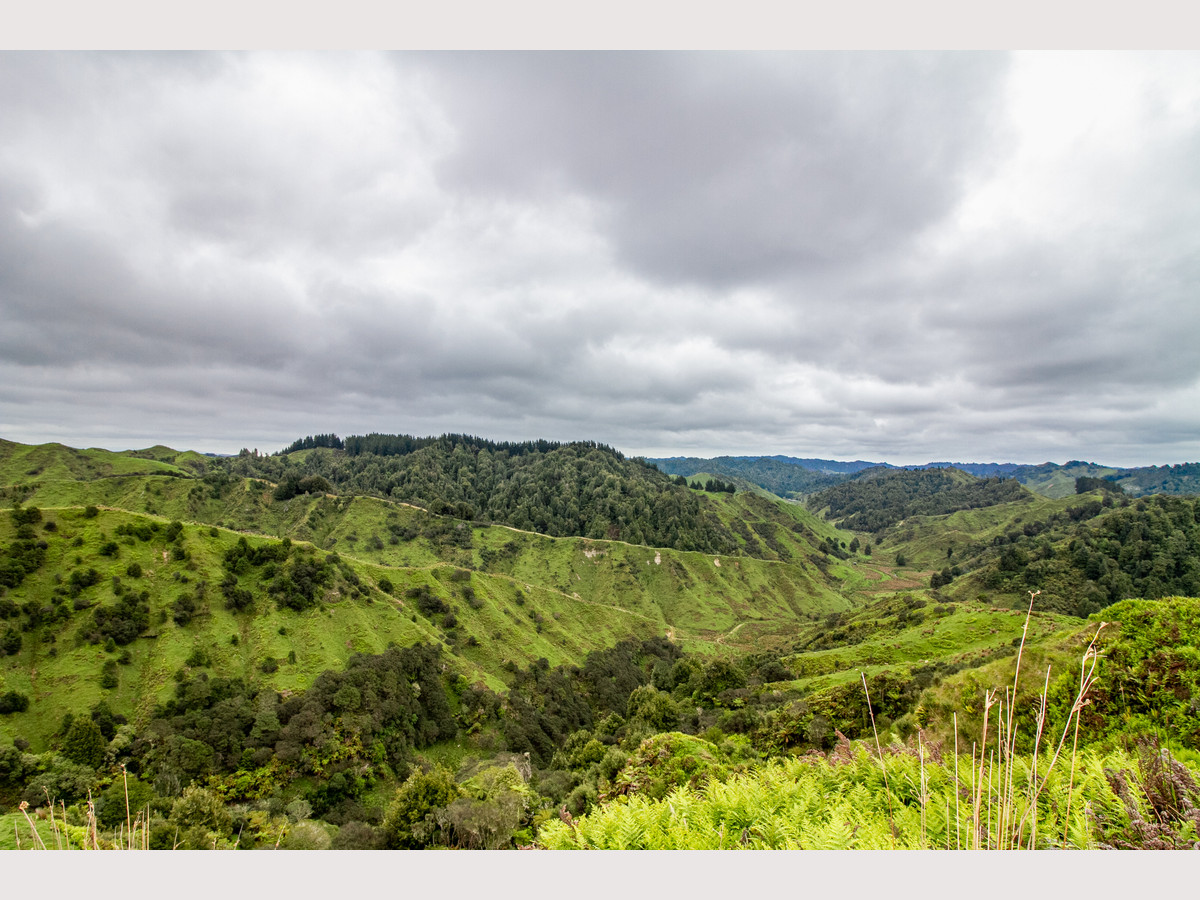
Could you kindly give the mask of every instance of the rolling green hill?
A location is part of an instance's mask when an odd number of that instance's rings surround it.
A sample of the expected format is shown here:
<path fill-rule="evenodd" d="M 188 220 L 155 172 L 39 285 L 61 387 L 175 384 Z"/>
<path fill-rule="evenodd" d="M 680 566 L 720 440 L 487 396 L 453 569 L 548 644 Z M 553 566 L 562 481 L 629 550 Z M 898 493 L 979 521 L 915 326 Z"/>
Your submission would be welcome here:
<path fill-rule="evenodd" d="M 326 434 L 273 457 L 211 458 L 161 447 L 121 453 L 0 442 L 0 684 L 0 812 L 46 789 L 71 804 L 76 825 L 87 818 L 79 801 L 92 789 L 106 827 L 116 826 L 118 764 L 125 764 L 150 808 L 152 846 L 228 846 L 240 832 L 244 846 L 508 846 L 531 843 L 545 823 L 609 808 L 630 793 L 657 798 L 797 754 L 837 754 L 880 729 L 886 743 L 965 739 L 982 725 L 978 694 L 1009 679 L 1018 651 L 1032 674 L 1053 667 L 1052 720 L 1060 723 L 1070 667 L 1097 626 L 1079 617 L 1099 608 L 1122 625 L 1106 633 L 1104 651 L 1129 673 L 1103 700 L 1118 718 L 1087 719 L 1082 732 L 1098 747 L 1161 720 L 1184 748 L 1200 748 L 1191 713 L 1196 677 L 1191 606 L 1168 595 L 1200 592 L 1196 501 L 1163 497 L 1140 500 L 1100 492 L 1049 499 L 1007 482 L 948 469 L 864 471 L 803 504 L 756 490 L 698 491 L 602 445 L 374 435 L 339 443 Z M 411 820 L 400 815 L 406 792 L 439 791 L 441 799 Z M 1174 615 L 1181 647 L 1158 657 Z M 194 804 L 209 804 L 207 826 L 189 819 Z M 1138 595 L 1162 598 L 1159 606 L 1112 602 Z M 1028 629 L 1024 608 L 1039 589 Z"/>

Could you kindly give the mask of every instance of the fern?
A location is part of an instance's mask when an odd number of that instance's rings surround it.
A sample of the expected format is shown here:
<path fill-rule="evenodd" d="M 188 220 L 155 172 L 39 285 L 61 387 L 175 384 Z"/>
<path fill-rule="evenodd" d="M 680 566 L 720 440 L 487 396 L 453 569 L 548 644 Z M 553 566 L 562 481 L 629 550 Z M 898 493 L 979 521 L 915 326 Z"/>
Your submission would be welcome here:
<path fill-rule="evenodd" d="M 660 801 L 635 796 L 605 805 L 574 821 L 574 828 L 560 821 L 550 821 L 538 832 L 540 846 L 556 849 L 592 848 L 597 849 L 902 849 L 967 847 L 974 797 L 960 796 L 955 807 L 954 759 L 925 760 L 924 807 L 922 811 L 921 760 L 899 752 L 887 758 L 892 796 L 890 809 L 878 760 L 864 752 L 840 764 L 813 758 L 773 760 L 722 781 L 710 780 L 702 790 L 678 788 Z M 1128 825 L 1127 811 L 1105 776 L 1105 770 L 1133 770 L 1138 761 L 1127 753 L 1116 751 L 1103 756 L 1086 751 L 1078 758 L 1070 790 L 1071 774 L 1059 767 L 1044 778 L 1046 760 L 1039 761 L 1036 792 L 1029 757 L 1012 759 L 1011 834 L 996 835 L 994 808 L 989 845 L 1048 847 L 1096 848 L 1095 822 L 1098 815 L 1113 829 Z M 980 814 L 986 823 L 991 802 L 984 791 Z M 1022 821 L 1037 821 L 1037 831 L 1018 827 Z M 1036 817 L 1029 807 L 1037 793 Z M 970 761 L 959 761 L 960 769 L 969 768 Z M 959 780 L 965 794 L 967 781 Z"/>

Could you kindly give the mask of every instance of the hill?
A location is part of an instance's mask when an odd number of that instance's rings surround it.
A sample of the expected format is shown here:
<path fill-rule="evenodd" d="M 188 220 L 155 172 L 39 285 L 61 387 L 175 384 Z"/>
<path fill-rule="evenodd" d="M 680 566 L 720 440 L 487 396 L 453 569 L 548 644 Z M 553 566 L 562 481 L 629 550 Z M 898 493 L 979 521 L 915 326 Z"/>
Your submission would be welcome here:
<path fill-rule="evenodd" d="M 405 435 L 372 435 L 346 437 L 344 450 L 318 447 L 267 457 L 244 454 L 225 464 L 228 475 L 262 478 L 277 484 L 280 500 L 304 479 L 322 479 L 335 492 L 376 496 L 420 505 L 437 513 L 446 512 L 466 520 L 495 522 L 554 536 L 603 538 L 707 552 L 731 552 L 737 542 L 710 514 L 699 497 L 676 484 L 664 474 L 638 460 L 628 460 L 614 449 L 588 441 L 561 445 L 551 442 L 499 443 L 462 435 L 422 438 Z"/>
<path fill-rule="evenodd" d="M 797 461 L 768 457 L 756 458 L 720 457 L 709 460 L 679 457 L 679 458 L 647 460 L 669 475 L 691 476 L 703 473 L 744 480 L 781 496 L 789 496 L 808 493 L 839 483 L 845 476 L 808 467 Z"/>
<path fill-rule="evenodd" d="M 250 452 L 219 460 L 159 447 L 121 453 L 0 443 L 0 519 L 0 829 L 25 824 L 4 814 L 23 798 L 36 806 L 49 790 L 82 825 L 91 789 L 101 830 L 125 825 L 124 767 L 151 846 L 489 847 L 572 844 L 554 825 L 672 796 L 678 809 L 745 777 L 764 778 L 782 792 L 815 790 L 788 758 L 852 760 L 854 741 L 881 741 L 937 779 L 925 750 L 979 738 L 983 692 L 1001 689 L 1022 657 L 1020 717 L 1035 707 L 1043 678 L 1054 729 L 1071 722 L 1069 688 L 1096 609 L 1121 626 L 1105 632 L 1104 652 L 1120 666 L 1079 731 L 1099 755 L 1163 722 L 1175 747 L 1200 749 L 1200 730 L 1191 719 L 1199 668 L 1188 648 L 1196 624 L 1188 602 L 1169 595 L 1200 592 L 1196 500 L 1098 491 L 1051 500 L 1004 478 L 979 478 L 951 467 L 860 469 L 802 504 L 741 487 L 750 480 L 706 468 L 709 492 L 596 443 L 498 442 L 468 436 L 314 435 L 269 458 Z M 854 797 L 865 847 L 896 834 L 913 847 L 930 841 L 917 789 L 884 788 L 877 769 L 860 762 L 861 780 L 822 787 Z M 1102 766 L 1138 764 L 1128 755 L 1097 763 L 1081 795 L 1108 811 L 1124 803 L 1103 780 Z M 1073 820 L 1074 845 L 1147 841 L 1108 824 Z M 783 846 L 781 820 L 754 818 L 739 845 Z M 1028 769 L 1032 743 L 1021 737 L 1004 765 Z M 878 816 L 913 811 L 899 833 Z M 838 846 L 841 824 L 831 821 L 819 840 Z"/>
<path fill-rule="evenodd" d="M 776 455 L 768 457 L 718 457 L 711 459 L 680 457 L 647 460 L 670 474 L 689 475 L 706 472 L 741 478 L 782 496 L 799 496 L 823 490 L 870 468 L 922 470 L 955 468 L 980 478 L 1012 478 L 1033 491 L 1056 500 L 1074 494 L 1077 477 L 1105 478 L 1120 486 L 1131 496 L 1142 496 L 1154 493 L 1185 495 L 1200 493 L 1200 463 L 1185 463 L 1176 465 L 1122 468 L 1075 460 L 1062 464 L 1048 462 L 1035 465 L 1010 463 L 937 462 L 899 467 L 886 463 L 850 462 Z"/>
<path fill-rule="evenodd" d="M 912 515 L 940 515 L 964 509 L 984 507 L 1027 498 L 1029 493 L 1013 480 L 999 478 L 979 479 L 957 469 L 892 470 L 877 468 L 863 471 L 849 481 L 811 496 L 806 503 L 813 510 L 827 510 L 827 515 L 849 530 L 880 532 Z"/>

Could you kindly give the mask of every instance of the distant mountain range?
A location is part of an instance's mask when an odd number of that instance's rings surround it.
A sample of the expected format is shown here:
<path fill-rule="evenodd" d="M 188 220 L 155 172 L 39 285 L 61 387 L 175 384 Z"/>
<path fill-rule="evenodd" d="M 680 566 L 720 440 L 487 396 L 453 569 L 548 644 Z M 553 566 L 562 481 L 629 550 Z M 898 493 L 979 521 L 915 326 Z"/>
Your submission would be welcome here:
<path fill-rule="evenodd" d="M 773 455 L 769 456 L 722 456 L 709 459 L 682 456 L 646 460 L 667 474 L 688 476 L 703 473 L 741 479 L 782 496 L 802 495 L 816 492 L 853 478 L 869 468 L 910 469 L 955 468 L 981 478 L 999 477 L 1010 478 L 1047 497 L 1057 498 L 1074 494 L 1076 477 L 1101 478 L 1112 482 L 1132 497 L 1158 493 L 1175 494 L 1200 494 L 1200 463 L 1185 463 L 1176 465 L 1123 468 L 1076 460 L 1064 464 L 1046 463 L 1035 465 L 1010 463 L 932 462 L 920 465 L 898 466 L 886 462 L 850 461 Z"/>

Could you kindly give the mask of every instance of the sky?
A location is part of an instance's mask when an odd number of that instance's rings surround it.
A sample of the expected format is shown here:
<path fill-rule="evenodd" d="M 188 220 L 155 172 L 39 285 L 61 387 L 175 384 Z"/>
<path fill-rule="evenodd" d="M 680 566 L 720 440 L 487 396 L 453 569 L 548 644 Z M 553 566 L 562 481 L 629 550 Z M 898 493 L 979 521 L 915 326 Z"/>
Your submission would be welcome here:
<path fill-rule="evenodd" d="M 1124 466 L 1200 461 L 1200 53 L 1160 53 L 38 53 L 1 52 L 0 57 L 0 438 L 124 449 L 160 444 L 206 452 L 273 451 L 308 433 L 470 433 L 495 439 L 598 440 L 637 456 L 774 454 L 896 463 L 1089 460 Z"/>

